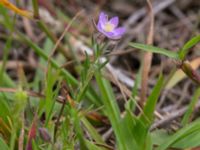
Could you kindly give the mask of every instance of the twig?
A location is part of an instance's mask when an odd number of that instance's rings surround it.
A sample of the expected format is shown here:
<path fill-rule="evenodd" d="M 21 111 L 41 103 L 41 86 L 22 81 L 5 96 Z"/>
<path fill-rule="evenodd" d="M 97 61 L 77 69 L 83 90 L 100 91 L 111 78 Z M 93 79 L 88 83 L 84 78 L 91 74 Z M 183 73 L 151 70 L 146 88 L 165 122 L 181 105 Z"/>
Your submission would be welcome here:
<path fill-rule="evenodd" d="M 170 124 L 168 123 L 176 119 L 177 118 L 182 116 L 187 110 L 188 106 L 186 106 L 172 113 L 168 116 L 164 117 L 164 119 L 157 122 L 152 125 L 151 130 L 153 130 L 166 124 Z M 200 101 L 199 101 L 196 106 L 195 110 L 196 110 L 200 109 Z"/>
<path fill-rule="evenodd" d="M 57 135 L 56 137 L 57 133 L 59 127 L 60 119 L 63 113 L 65 107 L 66 101 L 65 97 L 61 108 L 58 116 L 55 124 L 54 133 L 54 144 L 56 141 L 56 139 Z M 67 90 L 63 89 L 66 97 L 67 97 L 68 93 Z"/>

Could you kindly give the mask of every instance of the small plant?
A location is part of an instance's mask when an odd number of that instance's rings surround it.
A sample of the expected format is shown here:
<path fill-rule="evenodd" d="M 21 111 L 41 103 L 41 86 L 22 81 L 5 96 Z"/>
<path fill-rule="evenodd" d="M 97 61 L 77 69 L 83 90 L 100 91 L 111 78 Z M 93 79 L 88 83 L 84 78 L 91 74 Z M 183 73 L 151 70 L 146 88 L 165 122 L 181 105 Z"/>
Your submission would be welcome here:
<path fill-rule="evenodd" d="M 67 26 L 59 39 L 57 37 L 40 16 L 38 2 L 51 10 L 50 5 L 44 1 L 32 0 L 33 12 L 20 9 L 8 0 L 0 0 L 0 25 L 7 31 L 3 37 L 4 46 L 0 68 L 0 146 L 2 150 L 44 150 L 48 149 L 65 150 L 77 149 L 86 150 L 148 150 L 187 149 L 200 146 L 200 120 L 195 118 L 191 121 L 191 117 L 200 95 L 200 75 L 193 67 L 192 63 L 187 60 L 189 50 L 200 42 L 200 35 L 195 36 L 183 45 L 177 52 L 145 44 L 133 42 L 128 42 L 128 47 L 142 50 L 146 52 L 155 53 L 170 58 L 175 65 L 175 71 L 168 77 L 161 71 L 151 91 L 148 95 L 144 104 L 140 105 L 140 85 L 140 81 L 142 76 L 140 70 L 134 80 L 130 80 L 135 84 L 130 91 L 124 85 L 120 83 L 116 77 L 117 71 L 114 72 L 112 66 L 109 62 L 109 55 L 112 55 L 112 48 L 120 42 L 126 35 L 128 29 L 123 26 L 119 27 L 119 17 L 117 16 L 108 19 L 108 15 L 104 12 L 99 12 L 99 18 L 95 26 L 98 32 L 96 37 L 94 32 L 87 40 L 83 40 L 87 44 L 83 46 L 81 40 L 76 40 L 77 36 L 82 40 L 81 33 L 86 31 L 81 31 L 75 36 L 69 32 L 70 28 L 75 29 L 80 25 L 74 22 L 75 18 L 70 21 L 62 12 L 55 11 L 59 19 L 68 20 Z M 179 117 L 181 126 L 170 132 L 165 129 L 156 129 L 155 124 L 155 119 L 157 103 L 166 89 L 170 89 L 180 79 L 172 80 L 177 72 L 180 77 L 184 75 L 188 77 L 197 85 L 190 102 L 187 107 L 182 110 L 183 117 Z M 16 59 L 16 75 L 7 71 L 6 66 L 10 59 L 9 54 L 12 46 L 15 50 L 22 46 L 32 52 L 27 57 L 33 66 L 28 66 L 15 55 Z M 15 23 L 18 21 L 16 15 L 13 20 L 9 13 L 9 9 L 22 17 L 26 17 L 23 21 L 26 25 L 25 32 Z M 35 27 L 37 33 L 42 32 L 42 40 L 34 39 L 33 30 L 28 27 Z M 121 105 L 118 101 L 117 92 L 121 94 L 125 100 Z M 74 52 L 80 47 L 85 50 L 79 53 Z M 27 70 L 31 72 L 30 77 L 26 75 Z M 62 1 L 54 1 L 58 6 Z M 67 59 L 67 65 L 63 65 Z M 102 134 L 106 128 L 106 134 Z M 76 7 L 69 7 L 73 10 Z M 34 23 L 30 26 L 30 21 Z M 27 22 L 27 18 L 31 19 Z M 85 30 L 89 33 L 88 29 Z"/>

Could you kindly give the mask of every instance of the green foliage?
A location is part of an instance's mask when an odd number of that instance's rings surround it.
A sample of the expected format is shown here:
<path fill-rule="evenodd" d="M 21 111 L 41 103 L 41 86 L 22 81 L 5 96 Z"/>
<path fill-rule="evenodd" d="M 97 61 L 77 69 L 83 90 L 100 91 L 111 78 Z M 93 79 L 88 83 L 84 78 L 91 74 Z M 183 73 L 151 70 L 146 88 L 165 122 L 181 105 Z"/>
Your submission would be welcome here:
<path fill-rule="evenodd" d="M 184 60 L 186 56 L 189 51 L 189 49 L 196 45 L 196 44 L 200 42 L 200 35 L 198 35 L 194 37 L 184 44 L 184 45 L 179 51 L 179 58 L 182 60 Z"/>
<path fill-rule="evenodd" d="M 156 47 L 154 46 L 148 45 L 137 43 L 130 42 L 129 45 L 129 46 L 139 49 L 149 52 L 155 53 L 162 54 L 171 58 L 178 59 L 179 57 L 178 53 L 168 50 L 161 48 Z"/>
<path fill-rule="evenodd" d="M 10 18 L 7 10 L 0 5 L 0 14 L 4 17 L 0 17 L 0 24 L 8 30 L 9 35 L 5 37 L 5 43 L 3 53 L 2 65 L 0 67 L 0 84 L 3 88 L 8 87 L 12 94 L 7 92 L 0 94 L 0 145 L 1 149 L 6 150 L 10 149 L 13 150 L 17 148 L 19 140 L 23 139 L 22 143 L 27 143 L 31 138 L 33 150 L 52 149 L 69 149 L 96 150 L 108 150 L 109 146 L 97 129 L 96 119 L 101 124 L 105 123 L 103 119 L 106 116 L 107 125 L 110 125 L 113 132 L 116 145 L 116 150 L 166 150 L 170 148 L 184 149 L 199 146 L 200 130 L 200 120 L 190 122 L 190 118 L 200 95 L 200 88 L 197 88 L 182 120 L 183 127 L 175 132 L 170 134 L 162 130 L 150 131 L 150 128 L 154 121 L 154 114 L 158 100 L 164 85 L 164 76 L 160 75 L 143 108 L 140 108 L 140 115 L 137 114 L 138 108 L 137 100 L 139 95 L 140 81 L 142 76 L 140 70 L 134 82 L 135 84 L 128 100 L 124 102 L 124 107 L 119 105 L 112 86 L 104 74 L 104 69 L 109 60 L 102 62 L 101 58 L 109 46 L 108 42 L 102 42 L 102 40 L 100 45 L 94 37 L 89 45 L 93 50 L 94 54 L 92 59 L 86 52 L 84 63 L 76 59 L 75 70 L 76 77 L 65 68 L 61 67 L 64 62 L 63 55 L 68 59 L 70 55 L 65 50 L 62 44 L 58 45 L 58 52 L 55 57 L 49 57 L 56 42 L 57 38 L 42 20 L 37 20 L 36 24 L 45 35 L 44 44 L 34 42 L 20 30 L 15 30 L 15 18 Z M 15 42 L 23 43 L 37 54 L 39 68 L 36 68 L 33 81 L 24 87 L 21 82 L 15 82 L 9 76 L 5 69 L 8 58 L 9 51 Z M 194 37 L 190 40 L 177 52 L 149 45 L 131 42 L 129 46 L 149 52 L 160 54 L 174 59 L 183 61 L 191 48 L 200 42 L 200 35 Z M 38 126 L 47 129 L 50 140 L 46 141 L 38 133 Z M 73 35 L 67 34 L 63 41 L 72 51 L 74 49 L 70 44 L 70 39 Z M 38 5 L 36 0 L 32 0 L 33 4 L 34 17 L 38 17 Z M 69 22 L 70 18 L 60 11 L 58 16 Z M 94 111 L 99 115 L 88 118 L 90 112 Z M 27 127 L 30 127 L 33 122 L 36 124 L 27 133 Z M 23 128 L 25 131 L 22 139 L 20 134 Z M 56 102 L 61 99 L 64 104 Z M 76 28 L 81 25 L 74 23 Z M 84 29 L 84 33 L 87 33 L 88 29 Z M 34 134 L 33 139 L 29 136 Z M 75 54 L 73 58 L 78 58 Z M 65 87 L 60 84 L 63 82 Z M 30 90 L 36 91 L 35 93 Z"/>
<path fill-rule="evenodd" d="M 9 147 L 8 146 L 2 138 L 0 136 L 0 146 L 2 150 L 9 150 Z"/>
<path fill-rule="evenodd" d="M 143 112 L 140 118 L 143 123 L 147 125 L 151 125 L 153 120 L 154 113 L 155 107 L 156 109 L 156 104 L 159 97 L 160 93 L 162 89 L 163 83 L 164 79 L 163 81 L 163 77 L 161 74 L 156 85 L 153 90 L 151 94 L 148 98 L 146 103 L 143 109 Z"/>
<path fill-rule="evenodd" d="M 200 126 L 200 121 L 198 120 L 186 126 L 164 140 L 156 150 L 166 150 L 166 149 L 174 146 L 178 147 L 182 147 L 187 146 L 187 148 L 191 148 L 195 146 L 199 145 L 199 141 L 198 143 L 195 142 L 197 137 L 199 138 Z M 191 138 L 192 135 L 198 136 L 194 138 L 196 139 Z M 186 144 L 183 143 L 186 142 Z"/>
<path fill-rule="evenodd" d="M 181 125 L 187 125 L 185 124 L 189 123 L 189 120 L 193 110 L 194 110 L 195 106 L 198 101 L 198 99 L 200 96 L 200 87 L 198 87 L 194 94 L 194 95 L 191 101 L 185 114 L 183 118 L 181 123 L 183 124 Z"/>

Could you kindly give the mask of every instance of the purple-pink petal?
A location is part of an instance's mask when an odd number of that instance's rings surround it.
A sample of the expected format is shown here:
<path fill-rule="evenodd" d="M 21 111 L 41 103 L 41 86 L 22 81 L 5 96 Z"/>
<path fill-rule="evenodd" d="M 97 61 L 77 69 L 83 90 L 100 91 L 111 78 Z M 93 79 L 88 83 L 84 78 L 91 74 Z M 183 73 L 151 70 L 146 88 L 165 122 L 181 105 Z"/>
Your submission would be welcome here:
<path fill-rule="evenodd" d="M 112 18 L 109 20 L 108 21 L 108 16 L 103 12 L 101 12 L 99 16 L 99 20 L 97 26 L 96 26 L 98 31 L 105 35 L 107 37 L 114 40 L 120 39 L 122 36 L 126 31 L 124 27 L 118 27 L 117 29 L 117 27 L 119 23 L 119 18 L 117 16 Z M 112 32 L 109 32 L 106 30 L 105 29 L 106 26 L 109 25 L 109 24 L 113 26 L 113 30 L 110 31 Z"/>
<path fill-rule="evenodd" d="M 102 23 L 99 19 L 97 26 L 98 31 L 102 31 L 103 30 L 102 27 Z"/>
<path fill-rule="evenodd" d="M 126 31 L 124 27 L 121 27 L 117 28 L 113 31 L 115 37 L 116 36 L 122 36 Z"/>
<path fill-rule="evenodd" d="M 117 27 L 119 23 L 119 18 L 117 16 L 112 18 L 109 20 L 110 23 L 114 25 L 114 27 Z"/>
<path fill-rule="evenodd" d="M 112 39 L 114 34 L 111 32 L 104 32 L 104 35 L 108 36 L 107 37 Z"/>
<path fill-rule="evenodd" d="M 103 12 L 101 12 L 99 16 L 99 22 L 102 22 L 100 23 L 105 24 L 107 21 L 108 23 L 108 16 Z"/>

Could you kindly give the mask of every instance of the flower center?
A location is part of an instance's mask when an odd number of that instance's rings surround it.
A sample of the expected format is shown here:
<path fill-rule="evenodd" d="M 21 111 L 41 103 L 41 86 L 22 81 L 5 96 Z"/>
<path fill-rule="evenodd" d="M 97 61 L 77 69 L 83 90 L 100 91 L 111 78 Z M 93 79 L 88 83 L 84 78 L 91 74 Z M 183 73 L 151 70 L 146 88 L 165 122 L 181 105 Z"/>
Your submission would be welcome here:
<path fill-rule="evenodd" d="M 104 25 L 104 29 L 106 32 L 110 32 L 113 31 L 114 27 L 114 25 L 109 22 L 108 22 Z"/>

